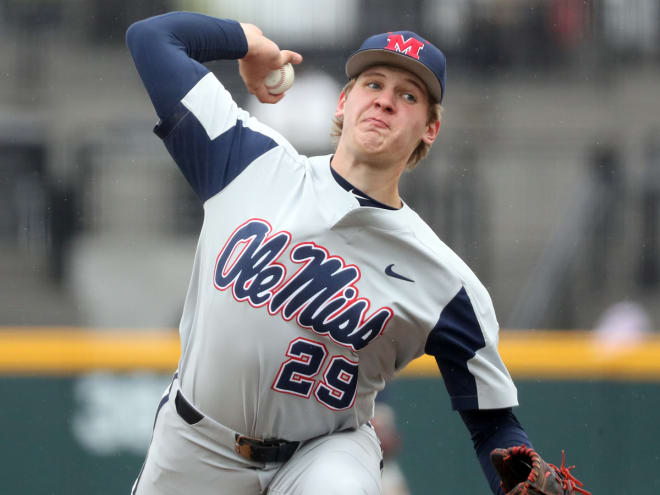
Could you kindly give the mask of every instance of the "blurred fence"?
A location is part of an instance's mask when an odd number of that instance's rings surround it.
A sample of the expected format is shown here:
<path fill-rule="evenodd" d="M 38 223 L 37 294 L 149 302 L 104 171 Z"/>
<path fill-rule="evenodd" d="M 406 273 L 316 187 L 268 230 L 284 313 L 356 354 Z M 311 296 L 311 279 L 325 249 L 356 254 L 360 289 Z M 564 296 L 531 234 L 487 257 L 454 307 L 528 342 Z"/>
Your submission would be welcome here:
<path fill-rule="evenodd" d="M 174 326 L 192 258 L 191 252 L 202 211 L 151 129 L 155 116 L 123 41 L 125 30 L 135 20 L 171 10 L 192 10 L 254 22 L 283 47 L 301 50 L 305 58 L 287 100 L 306 114 L 273 106 L 270 110 L 281 115 L 278 128 L 293 141 L 319 127 L 322 144 L 300 148 L 304 153 L 333 152 L 327 137 L 332 111 L 316 102 L 335 104 L 338 88 L 345 82 L 344 59 L 368 34 L 401 28 L 416 30 L 438 44 L 448 56 L 448 87 L 442 131 L 428 159 L 402 182 L 402 197 L 421 214 L 444 241 L 471 265 L 490 291 L 503 324 L 518 328 L 591 328 L 605 308 L 624 299 L 636 300 L 659 322 L 660 246 L 660 120 L 660 4 L 655 0 L 591 0 L 437 0 L 282 1 L 276 7 L 257 0 L 146 0 L 142 2 L 91 0 L 0 0 L 0 63 L 4 66 L 0 95 L 0 274 L 14 289 L 0 295 L 0 323 L 24 325 Z M 267 113 L 244 89 L 233 61 L 208 63 L 241 105 L 260 115 Z M 153 295 L 143 287 L 154 272 L 166 277 Z M 105 278 L 104 288 L 98 287 L 99 271 Z M 152 256 L 156 244 L 161 257 Z"/>

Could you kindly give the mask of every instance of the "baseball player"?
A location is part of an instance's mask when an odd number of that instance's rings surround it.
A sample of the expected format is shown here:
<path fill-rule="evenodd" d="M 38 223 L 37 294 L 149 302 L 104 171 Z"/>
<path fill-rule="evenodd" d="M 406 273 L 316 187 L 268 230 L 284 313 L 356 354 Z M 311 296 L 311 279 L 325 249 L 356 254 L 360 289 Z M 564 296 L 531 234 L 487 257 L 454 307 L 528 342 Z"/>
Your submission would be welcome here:
<path fill-rule="evenodd" d="M 251 495 L 264 494 L 379 494 L 382 451 L 371 424 L 376 396 L 390 378 L 412 360 L 426 352 L 436 358 L 453 405 L 465 421 L 490 486 L 496 494 L 553 478 L 556 493 L 571 493 L 581 485 L 564 469 L 542 463 L 512 412 L 518 393 L 497 352 L 498 326 L 489 294 L 471 271 L 398 196 L 399 176 L 425 156 L 440 129 L 440 106 L 445 94 L 445 57 L 439 49 L 413 32 L 401 31 L 372 36 L 346 61 L 349 82 L 339 96 L 334 118 L 339 141 L 333 155 L 310 157 L 299 154 L 284 137 L 243 111 L 203 61 L 237 58 L 245 86 L 263 103 L 276 103 L 284 96 L 269 94 L 263 83 L 267 73 L 288 63 L 301 64 L 301 54 L 281 49 L 253 25 L 191 13 L 172 13 L 137 22 L 127 30 L 127 44 L 160 120 L 154 129 L 203 204 L 204 218 L 180 326 L 181 355 L 177 371 L 157 410 L 151 446 L 131 493 L 141 495 L 182 493 Z"/>

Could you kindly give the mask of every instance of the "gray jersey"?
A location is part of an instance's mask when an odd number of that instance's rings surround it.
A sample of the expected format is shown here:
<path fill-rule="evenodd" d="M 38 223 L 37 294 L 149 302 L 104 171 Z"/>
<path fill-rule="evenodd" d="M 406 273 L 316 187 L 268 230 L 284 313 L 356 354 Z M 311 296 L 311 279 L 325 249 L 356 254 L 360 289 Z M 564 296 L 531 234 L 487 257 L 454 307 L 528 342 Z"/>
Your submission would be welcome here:
<path fill-rule="evenodd" d="M 174 126 L 165 121 L 157 132 L 203 202 L 205 214 L 180 327 L 181 353 L 179 368 L 182 390 L 201 412 L 232 429 L 254 437 L 302 440 L 364 424 L 372 417 L 375 396 L 395 373 L 424 352 L 435 355 L 455 409 L 506 408 L 517 404 L 516 390 L 497 352 L 498 326 L 488 292 L 469 269 L 406 204 L 399 211 L 364 206 L 333 177 L 329 156 L 309 158 L 299 154 L 281 135 L 257 121 L 237 106 L 213 74 L 208 73 L 183 97 Z"/>

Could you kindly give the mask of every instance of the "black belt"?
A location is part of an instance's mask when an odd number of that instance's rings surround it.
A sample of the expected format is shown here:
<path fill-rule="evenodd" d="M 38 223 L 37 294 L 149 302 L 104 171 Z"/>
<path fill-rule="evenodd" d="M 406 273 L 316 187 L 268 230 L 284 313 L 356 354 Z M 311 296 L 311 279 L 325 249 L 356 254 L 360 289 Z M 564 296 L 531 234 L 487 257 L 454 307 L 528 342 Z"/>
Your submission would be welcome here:
<path fill-rule="evenodd" d="M 277 439 L 259 440 L 236 433 L 234 449 L 237 454 L 249 460 L 262 463 L 279 462 L 285 462 L 289 460 L 298 448 L 300 442 L 293 442 Z M 192 426 L 202 420 L 205 417 L 191 405 L 178 390 L 175 399 L 175 404 L 177 412 L 181 418 Z"/>

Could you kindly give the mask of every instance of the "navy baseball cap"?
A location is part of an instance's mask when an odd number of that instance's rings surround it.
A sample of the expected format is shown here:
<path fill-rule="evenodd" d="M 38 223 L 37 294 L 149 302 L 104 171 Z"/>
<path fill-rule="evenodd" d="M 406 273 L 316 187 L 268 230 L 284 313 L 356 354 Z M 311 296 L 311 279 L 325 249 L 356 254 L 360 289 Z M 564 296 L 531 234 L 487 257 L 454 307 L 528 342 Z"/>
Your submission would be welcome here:
<path fill-rule="evenodd" d="M 346 73 L 349 78 L 356 77 L 368 67 L 381 64 L 398 66 L 415 74 L 425 83 L 431 95 L 440 103 L 444 95 L 445 89 L 446 63 L 445 55 L 438 48 L 415 33 L 410 31 L 397 31 L 374 35 L 368 38 L 357 51 L 350 56 L 346 64 Z"/>

